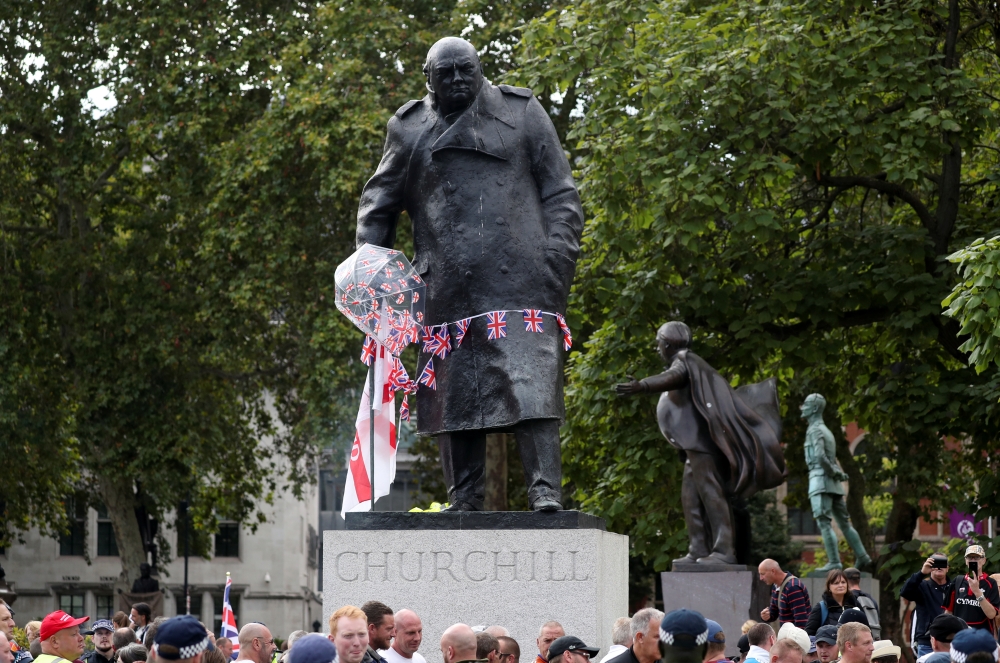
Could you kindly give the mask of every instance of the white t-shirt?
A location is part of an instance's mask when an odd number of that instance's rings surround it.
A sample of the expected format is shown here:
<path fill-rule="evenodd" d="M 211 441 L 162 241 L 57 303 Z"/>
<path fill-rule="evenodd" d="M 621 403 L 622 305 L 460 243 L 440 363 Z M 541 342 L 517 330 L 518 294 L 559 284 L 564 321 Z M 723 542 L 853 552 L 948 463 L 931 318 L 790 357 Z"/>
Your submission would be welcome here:
<path fill-rule="evenodd" d="M 415 652 L 411 658 L 405 658 L 394 649 L 391 647 L 386 650 L 378 650 L 378 653 L 384 657 L 389 663 L 427 663 L 426 660 L 419 652 Z"/>

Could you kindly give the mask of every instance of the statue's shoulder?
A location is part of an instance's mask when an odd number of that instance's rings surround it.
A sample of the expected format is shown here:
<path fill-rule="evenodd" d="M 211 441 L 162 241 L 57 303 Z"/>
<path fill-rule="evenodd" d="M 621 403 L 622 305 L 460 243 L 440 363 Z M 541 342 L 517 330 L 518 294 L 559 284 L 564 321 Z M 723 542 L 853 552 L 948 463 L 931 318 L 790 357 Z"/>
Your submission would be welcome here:
<path fill-rule="evenodd" d="M 395 116 L 401 119 L 405 117 L 412 112 L 418 107 L 422 104 L 423 100 L 410 100 L 396 111 Z"/>
<path fill-rule="evenodd" d="M 529 98 L 533 96 L 532 90 L 528 88 L 512 86 L 510 85 L 502 84 L 496 87 L 498 87 L 502 93 L 525 98 Z"/>

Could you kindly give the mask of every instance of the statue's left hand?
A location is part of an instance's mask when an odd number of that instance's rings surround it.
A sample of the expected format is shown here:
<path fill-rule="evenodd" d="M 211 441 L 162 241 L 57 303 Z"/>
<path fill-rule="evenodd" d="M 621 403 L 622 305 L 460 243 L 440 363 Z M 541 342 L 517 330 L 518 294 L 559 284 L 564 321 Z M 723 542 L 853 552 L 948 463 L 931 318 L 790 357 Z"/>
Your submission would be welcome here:
<path fill-rule="evenodd" d="M 640 382 L 636 380 L 633 376 L 628 375 L 629 382 L 616 384 L 615 391 L 619 397 L 632 395 L 637 393 L 641 393 L 644 391 Z"/>

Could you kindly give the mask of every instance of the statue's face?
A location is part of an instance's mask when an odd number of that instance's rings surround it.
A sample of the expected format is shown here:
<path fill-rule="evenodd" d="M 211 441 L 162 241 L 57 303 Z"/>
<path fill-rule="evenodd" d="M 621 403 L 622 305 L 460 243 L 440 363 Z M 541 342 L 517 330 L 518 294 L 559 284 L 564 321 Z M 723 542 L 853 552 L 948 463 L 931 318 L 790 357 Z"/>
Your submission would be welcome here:
<path fill-rule="evenodd" d="M 657 339 L 658 352 L 665 363 L 669 363 L 681 348 L 681 345 L 672 345 L 669 340 L 661 338 Z"/>
<path fill-rule="evenodd" d="M 815 413 L 818 408 L 818 401 L 811 397 L 807 397 L 800 407 L 801 418 L 807 418 Z"/>
<path fill-rule="evenodd" d="M 467 42 L 455 39 L 434 46 L 430 55 L 429 84 L 433 90 L 439 104 L 449 112 L 465 108 L 473 101 L 480 90 L 483 79 L 478 57 L 473 47 Z"/>

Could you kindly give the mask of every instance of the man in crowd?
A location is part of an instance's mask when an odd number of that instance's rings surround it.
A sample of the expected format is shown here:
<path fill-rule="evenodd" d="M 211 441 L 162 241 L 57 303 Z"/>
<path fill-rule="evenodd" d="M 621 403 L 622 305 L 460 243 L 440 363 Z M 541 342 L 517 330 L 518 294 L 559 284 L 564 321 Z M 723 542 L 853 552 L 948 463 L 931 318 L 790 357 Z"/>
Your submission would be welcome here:
<path fill-rule="evenodd" d="M 754 660 L 760 663 L 770 663 L 770 651 L 776 640 L 776 634 L 769 624 L 765 623 L 758 623 L 751 627 L 747 633 L 747 636 L 750 647 L 745 660 Z"/>
<path fill-rule="evenodd" d="M 520 655 L 520 649 L 516 640 L 509 636 L 499 636 L 498 640 L 500 647 L 502 658 L 502 663 L 519 663 Z"/>
<path fill-rule="evenodd" d="M 628 617 L 619 617 L 614 623 L 612 629 L 612 644 L 605 656 L 601 659 L 599 663 L 605 663 L 618 656 L 628 649 L 632 644 L 631 629 L 631 619 Z"/>
<path fill-rule="evenodd" d="M 239 647 L 239 661 L 247 661 L 251 663 L 271 663 L 272 656 L 277 649 L 272 635 L 265 625 L 255 622 L 248 622 L 240 629 L 238 637 Z"/>
<path fill-rule="evenodd" d="M 599 648 L 587 646 L 582 640 L 574 636 L 563 636 L 552 642 L 549 649 L 549 663 L 589 663 L 590 659 L 599 652 Z"/>
<path fill-rule="evenodd" d="M 330 633 L 329 638 L 336 646 L 338 663 L 360 663 L 365 656 L 369 642 L 366 614 L 361 609 L 349 605 L 342 607 L 332 614 L 329 621 Z"/>
<path fill-rule="evenodd" d="M 777 561 L 768 558 L 762 561 L 758 567 L 759 578 L 772 586 L 770 607 L 761 610 L 761 617 L 764 622 L 778 620 L 779 624 L 790 623 L 801 628 L 806 626 L 811 608 L 809 594 L 803 583 L 795 576 L 782 570 Z"/>
<path fill-rule="evenodd" d="M 848 588 L 855 597 L 866 597 L 872 601 L 876 610 L 879 610 L 877 602 L 874 597 L 861 589 L 860 585 L 861 575 L 861 571 L 854 567 L 849 567 L 843 570 L 844 576 L 848 584 Z"/>
<path fill-rule="evenodd" d="M 164 620 L 158 625 L 154 636 L 153 649 L 158 660 L 167 661 L 174 663 L 200 663 L 204 652 L 212 646 L 205 628 L 196 618 L 190 615 L 183 615 Z"/>
<path fill-rule="evenodd" d="M 477 660 L 484 661 L 488 661 L 488 663 L 499 663 L 501 654 L 499 644 L 497 638 L 484 631 L 476 634 L 477 644 Z"/>
<path fill-rule="evenodd" d="M 133 628 L 136 634 L 137 639 L 145 644 L 145 635 L 150 623 L 152 622 L 152 611 L 148 604 L 142 602 L 133 604 L 130 613 L 130 621 L 134 624 Z M 153 642 L 146 646 L 149 650 Z"/>
<path fill-rule="evenodd" d="M 701 663 L 704 659 L 708 646 L 707 641 L 709 628 L 707 622 L 703 616 L 695 610 L 679 609 L 670 612 L 663 617 L 659 627 L 659 640 L 658 647 L 663 663 Z"/>
<path fill-rule="evenodd" d="M 790 640 L 796 643 L 799 649 L 801 649 L 803 657 L 809 651 L 811 644 L 810 638 L 806 631 L 790 623 L 784 623 L 778 631 L 776 638 L 776 643 L 786 639 Z M 773 661 L 774 656 L 774 652 L 772 648 L 771 655 Z M 792 656 L 786 653 L 785 656 Z"/>
<path fill-rule="evenodd" d="M 16 625 L 13 616 L 13 611 L 6 602 L 0 600 L 0 633 L 5 634 L 13 659 L 13 663 L 29 663 L 33 660 L 29 651 L 19 648 L 14 640 L 13 631 Z"/>
<path fill-rule="evenodd" d="M 995 663 L 998 659 L 997 641 L 993 637 L 986 629 L 974 629 L 970 628 L 959 632 L 953 639 L 950 650 L 951 662 L 956 663 Z"/>
<path fill-rule="evenodd" d="M 492 626 L 488 627 L 484 631 L 497 638 L 504 637 L 509 637 L 510 635 L 509 631 L 505 627 L 497 625 Z"/>
<path fill-rule="evenodd" d="M 460 623 L 453 625 L 444 631 L 440 641 L 440 648 L 444 663 L 462 663 L 468 661 L 475 661 L 477 657 L 477 642 L 476 635 L 469 626 Z"/>
<path fill-rule="evenodd" d="M 817 631 L 816 636 L 816 641 L 817 657 L 821 663 L 831 663 L 836 660 L 838 655 L 837 640 L 838 627 L 835 625 L 823 625 Z"/>
<path fill-rule="evenodd" d="M 13 663 L 14 659 L 14 655 L 11 649 L 11 643 L 4 632 L 0 631 L 0 663 Z"/>
<path fill-rule="evenodd" d="M 388 663 L 426 663 L 425 658 L 417 652 L 422 642 L 422 622 L 414 611 L 407 609 L 403 609 L 393 615 L 395 631 L 391 647 L 378 651 Z"/>
<path fill-rule="evenodd" d="M 79 625 L 89 620 L 89 617 L 75 618 L 60 610 L 47 615 L 42 621 L 40 636 L 42 654 L 51 656 L 71 662 L 81 657 L 84 651 L 84 636 L 80 630 Z M 61 663 L 61 661 L 54 661 L 50 659 L 44 663 Z"/>
<path fill-rule="evenodd" d="M 927 629 L 932 651 L 919 657 L 916 663 L 946 663 L 950 658 L 951 642 L 957 633 L 968 628 L 967 624 L 959 618 L 947 613 L 942 613 L 933 620 Z"/>
<path fill-rule="evenodd" d="M 967 548 L 965 555 L 966 564 L 970 571 L 968 575 L 955 577 L 950 584 L 944 606 L 947 611 L 965 621 L 971 628 L 989 630 L 992 634 L 992 622 L 996 618 L 1000 604 L 1000 595 L 995 581 L 985 573 L 985 552 L 981 545 L 972 545 Z"/>
<path fill-rule="evenodd" d="M 706 620 L 708 631 L 708 646 L 703 661 L 706 663 L 720 663 L 726 659 L 725 655 L 726 643 L 725 636 L 723 631 L 721 625 L 710 619 Z"/>
<path fill-rule="evenodd" d="M 874 641 L 869 628 L 863 624 L 856 622 L 850 622 L 839 626 L 837 644 L 841 654 L 841 663 L 871 663 L 871 656 L 874 650 Z"/>
<path fill-rule="evenodd" d="M 900 597 L 915 604 L 912 631 L 917 648 L 917 657 L 923 657 L 933 652 L 927 628 L 935 618 L 943 613 L 949 587 L 947 576 L 949 565 L 947 556 L 936 552 L 925 560 L 920 571 L 912 575 L 900 590 Z"/>
<path fill-rule="evenodd" d="M 395 624 L 393 610 L 386 605 L 378 601 L 368 601 L 360 608 L 366 614 L 369 639 L 369 644 L 364 658 L 365 663 L 385 663 L 386 659 L 378 653 L 378 650 L 388 650 L 395 632 Z"/>
<path fill-rule="evenodd" d="M 565 632 L 561 624 L 556 621 L 549 621 L 541 626 L 538 637 L 536 641 L 539 653 L 536 659 L 536 663 L 547 663 L 548 650 L 551 643 L 558 638 L 564 636 Z"/>
<path fill-rule="evenodd" d="M 83 658 L 84 663 L 111 663 L 114 659 L 114 648 L 113 643 L 114 623 L 107 619 L 100 619 L 94 623 L 91 630 L 95 649 L 91 652 L 87 653 Z"/>
<path fill-rule="evenodd" d="M 645 608 L 636 612 L 633 616 L 630 623 L 630 632 L 632 639 L 632 646 L 608 663 L 654 663 L 661 657 L 658 646 L 659 634 L 659 626 L 664 616 L 662 612 L 653 608 Z"/>
<path fill-rule="evenodd" d="M 228 638 L 222 637 L 217 639 L 215 647 L 224 655 L 226 661 L 230 661 L 232 659 L 233 647 L 233 642 Z"/>
<path fill-rule="evenodd" d="M 770 663 L 803 663 L 803 659 L 805 652 L 798 642 L 789 638 L 784 638 L 776 641 L 770 651 Z"/>
<path fill-rule="evenodd" d="M 112 637 L 112 642 L 113 648 L 116 652 L 131 644 L 136 643 L 137 639 L 134 631 L 128 627 L 123 627 L 115 630 Z"/>

